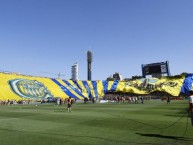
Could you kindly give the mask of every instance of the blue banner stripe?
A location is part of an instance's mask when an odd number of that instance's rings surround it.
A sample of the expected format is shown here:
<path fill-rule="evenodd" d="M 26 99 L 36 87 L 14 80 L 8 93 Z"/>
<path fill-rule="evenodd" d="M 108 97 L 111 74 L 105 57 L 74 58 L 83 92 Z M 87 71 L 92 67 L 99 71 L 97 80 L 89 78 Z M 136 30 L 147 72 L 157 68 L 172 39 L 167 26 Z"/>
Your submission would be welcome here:
<path fill-rule="evenodd" d="M 82 93 L 82 89 L 77 82 L 78 81 L 73 81 L 73 82 L 81 91 Z"/>
<path fill-rule="evenodd" d="M 76 93 L 84 98 L 86 97 L 76 88 L 72 86 L 74 85 L 71 85 L 68 81 L 64 80 L 61 80 L 65 83 L 76 92 Z"/>
<path fill-rule="evenodd" d="M 114 81 L 114 82 L 111 88 L 111 91 L 116 91 L 119 81 L 118 80 Z"/>
<path fill-rule="evenodd" d="M 97 82 L 96 81 L 92 81 L 92 83 L 94 90 L 95 96 L 97 99 L 98 95 L 97 86 Z"/>
<path fill-rule="evenodd" d="M 83 84 L 87 90 L 87 91 L 89 95 L 88 94 L 89 98 L 93 97 L 91 93 L 90 87 L 89 86 L 87 82 L 88 81 L 82 81 Z"/>
<path fill-rule="evenodd" d="M 184 82 L 181 88 L 181 92 L 187 94 L 189 94 L 189 90 L 190 92 L 192 90 L 193 78 L 193 74 L 187 74 L 184 80 Z"/>
<path fill-rule="evenodd" d="M 106 94 L 108 89 L 108 81 L 106 80 L 104 81 L 102 81 L 103 86 L 104 90 L 104 94 Z"/>
<path fill-rule="evenodd" d="M 62 91 L 68 95 L 69 97 L 79 99 L 78 97 L 73 94 L 64 86 L 55 79 L 50 79 L 57 84 L 62 90 Z"/>

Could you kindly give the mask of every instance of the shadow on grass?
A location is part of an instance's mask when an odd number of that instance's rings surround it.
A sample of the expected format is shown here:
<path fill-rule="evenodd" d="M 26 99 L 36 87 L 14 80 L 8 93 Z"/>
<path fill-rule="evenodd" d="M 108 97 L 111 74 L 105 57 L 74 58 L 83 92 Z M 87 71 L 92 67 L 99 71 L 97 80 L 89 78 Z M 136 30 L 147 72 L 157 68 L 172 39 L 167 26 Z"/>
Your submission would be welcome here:
<path fill-rule="evenodd" d="M 55 133 L 51 133 L 47 132 L 49 133 L 43 132 L 34 132 L 26 131 L 18 130 L 6 129 L 0 128 L 0 131 L 7 131 L 14 132 L 12 131 L 23 133 L 29 133 L 33 134 L 46 135 L 62 136 L 62 137 L 64 136 L 71 137 L 75 138 L 74 137 L 86 138 L 91 139 L 96 139 L 103 140 L 111 142 L 115 142 L 117 145 L 117 143 L 130 144 L 135 144 L 146 145 L 144 144 L 151 145 L 156 145 L 153 143 L 146 143 L 131 141 L 124 141 L 112 139 L 110 139 L 98 136 L 91 136 L 77 135 L 63 134 Z M 159 145 L 164 145 L 162 144 L 156 144 Z"/>
<path fill-rule="evenodd" d="M 160 138 L 171 139 L 175 140 L 188 141 L 193 141 L 193 138 L 184 137 L 182 136 L 183 137 L 175 136 L 170 136 L 158 134 L 150 134 L 136 133 L 136 134 L 147 137 L 155 137 Z"/>
<path fill-rule="evenodd" d="M 174 114 L 167 114 L 163 116 L 166 116 L 179 117 L 179 115 L 187 116 L 185 115 L 189 116 L 187 115 L 189 114 L 186 107 L 184 110 Z"/>

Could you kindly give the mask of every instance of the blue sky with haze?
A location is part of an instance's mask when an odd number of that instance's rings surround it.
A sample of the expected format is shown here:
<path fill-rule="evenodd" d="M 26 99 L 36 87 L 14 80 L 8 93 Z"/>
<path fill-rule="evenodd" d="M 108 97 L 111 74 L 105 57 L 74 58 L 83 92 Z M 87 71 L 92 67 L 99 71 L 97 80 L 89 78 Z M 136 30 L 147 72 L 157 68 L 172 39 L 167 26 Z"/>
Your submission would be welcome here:
<path fill-rule="evenodd" d="M 122 74 L 124 79 L 136 75 L 141 75 L 141 64 L 145 64 L 157 62 L 162 62 L 168 60 L 170 64 L 171 74 L 174 75 L 184 72 L 193 73 L 193 0 L 0 0 L 0 70 L 3 70 L 38 76 L 57 77 L 55 74 L 61 73 L 65 75 L 65 79 L 71 79 L 71 66 L 78 61 L 79 69 L 79 80 L 87 80 L 87 71 L 86 52 L 89 48 L 93 52 L 92 75 L 92 80 L 103 80 L 117 71 Z M 52 75 L 47 73 L 54 73 Z"/>

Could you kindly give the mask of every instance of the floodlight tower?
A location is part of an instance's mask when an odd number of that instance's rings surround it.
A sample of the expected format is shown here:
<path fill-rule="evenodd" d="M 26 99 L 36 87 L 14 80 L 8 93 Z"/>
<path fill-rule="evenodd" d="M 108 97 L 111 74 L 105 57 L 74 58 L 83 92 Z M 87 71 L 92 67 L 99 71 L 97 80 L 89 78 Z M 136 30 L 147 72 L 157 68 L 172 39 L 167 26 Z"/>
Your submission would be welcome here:
<path fill-rule="evenodd" d="M 92 53 L 89 49 L 87 52 L 87 67 L 88 65 L 87 70 L 88 74 L 87 77 L 88 75 L 88 80 L 91 80 L 91 68 L 92 58 L 93 60 L 92 55 Z"/>

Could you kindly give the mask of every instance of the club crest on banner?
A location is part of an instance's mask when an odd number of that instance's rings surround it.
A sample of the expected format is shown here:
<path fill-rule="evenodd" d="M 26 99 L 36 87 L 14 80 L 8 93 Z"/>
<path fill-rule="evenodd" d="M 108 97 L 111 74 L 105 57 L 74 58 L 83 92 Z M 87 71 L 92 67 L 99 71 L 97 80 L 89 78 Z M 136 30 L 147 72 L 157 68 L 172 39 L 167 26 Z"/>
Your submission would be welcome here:
<path fill-rule="evenodd" d="M 52 94 L 51 93 L 47 88 L 47 87 L 44 86 L 44 84 L 35 80 L 21 79 L 13 79 L 8 82 L 13 92 L 20 96 L 21 98 L 26 99 L 46 99 L 53 98 Z"/>

